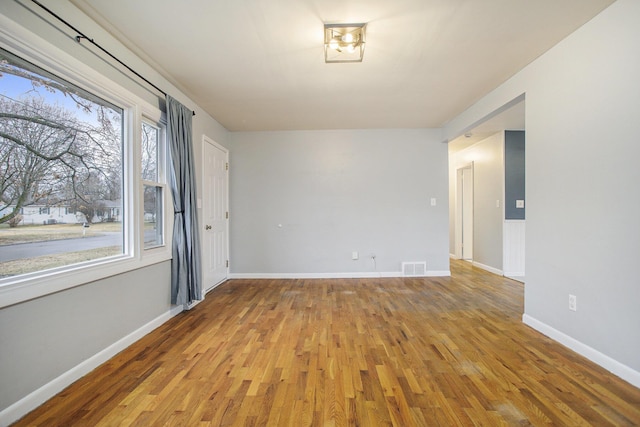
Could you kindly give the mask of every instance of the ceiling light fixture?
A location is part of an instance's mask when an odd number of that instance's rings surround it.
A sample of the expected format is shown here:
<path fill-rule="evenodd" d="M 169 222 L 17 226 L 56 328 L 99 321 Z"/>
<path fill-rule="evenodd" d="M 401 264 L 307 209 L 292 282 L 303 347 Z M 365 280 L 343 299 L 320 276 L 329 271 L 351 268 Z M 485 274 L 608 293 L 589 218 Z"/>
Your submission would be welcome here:
<path fill-rule="evenodd" d="M 351 62 L 361 62 L 363 58 L 365 46 L 365 32 L 366 24 L 324 24 L 324 40 L 325 62 L 328 63 Z"/>

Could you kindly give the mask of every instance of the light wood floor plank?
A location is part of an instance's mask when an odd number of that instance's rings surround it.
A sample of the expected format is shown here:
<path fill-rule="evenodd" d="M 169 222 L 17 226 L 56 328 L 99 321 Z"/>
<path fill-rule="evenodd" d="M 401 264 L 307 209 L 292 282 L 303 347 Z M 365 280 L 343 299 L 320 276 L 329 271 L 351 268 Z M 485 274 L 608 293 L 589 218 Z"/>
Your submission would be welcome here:
<path fill-rule="evenodd" d="M 295 280 L 231 280 L 212 291 L 205 300 L 190 311 L 178 315 L 19 421 L 16 426 L 130 425 L 243 426 L 389 426 L 556 425 L 627 426 L 640 425 L 640 390 L 522 324 L 523 287 L 520 283 L 479 270 L 466 263 L 452 261 L 452 278 L 337 279 Z"/>

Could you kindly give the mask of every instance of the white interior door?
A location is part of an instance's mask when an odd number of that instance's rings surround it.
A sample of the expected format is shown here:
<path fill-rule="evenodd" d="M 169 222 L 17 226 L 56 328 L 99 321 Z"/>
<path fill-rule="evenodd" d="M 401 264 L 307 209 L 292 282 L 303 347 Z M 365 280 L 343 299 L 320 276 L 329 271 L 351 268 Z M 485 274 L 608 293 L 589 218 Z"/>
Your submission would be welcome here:
<path fill-rule="evenodd" d="M 204 288 L 206 292 L 227 279 L 228 275 L 228 151 L 203 135 L 203 226 L 204 230 L 203 235 L 202 251 Z"/>
<path fill-rule="evenodd" d="M 474 223 L 473 208 L 474 197 L 473 192 L 473 168 L 463 168 L 463 193 L 462 214 L 463 218 L 462 237 L 462 249 L 463 254 L 462 258 L 466 260 L 473 260 L 473 227 Z"/>
<path fill-rule="evenodd" d="M 456 197 L 457 203 L 456 209 L 457 213 L 456 224 L 456 256 L 462 259 L 469 260 L 473 260 L 473 230 L 474 218 L 473 207 L 474 197 L 473 190 L 474 186 L 473 181 L 473 164 L 457 169 L 457 193 Z"/>

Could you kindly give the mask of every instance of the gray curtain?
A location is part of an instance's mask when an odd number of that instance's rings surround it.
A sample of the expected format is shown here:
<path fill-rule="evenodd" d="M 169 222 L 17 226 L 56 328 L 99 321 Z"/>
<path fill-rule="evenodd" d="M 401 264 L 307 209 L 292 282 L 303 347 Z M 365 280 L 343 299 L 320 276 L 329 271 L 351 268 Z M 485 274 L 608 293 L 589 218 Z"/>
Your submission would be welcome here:
<path fill-rule="evenodd" d="M 192 111 L 187 108 L 172 97 L 166 96 L 167 114 L 167 137 L 171 153 L 170 172 L 170 181 L 173 198 L 174 215 L 171 280 L 171 303 L 187 307 L 193 301 L 202 299 L 202 280 L 199 238 L 199 228 L 197 214 L 196 184 L 192 138 Z"/>

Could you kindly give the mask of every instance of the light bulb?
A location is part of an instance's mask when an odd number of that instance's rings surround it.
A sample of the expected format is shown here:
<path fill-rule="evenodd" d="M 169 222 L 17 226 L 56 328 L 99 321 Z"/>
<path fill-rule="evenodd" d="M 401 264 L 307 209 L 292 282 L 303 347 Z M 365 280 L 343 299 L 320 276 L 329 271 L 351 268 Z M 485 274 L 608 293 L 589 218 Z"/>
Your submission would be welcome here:
<path fill-rule="evenodd" d="M 347 50 L 349 53 L 353 53 L 355 49 L 354 45 L 353 44 L 349 44 L 348 46 L 347 44 Z"/>
<path fill-rule="evenodd" d="M 353 42 L 353 35 L 350 33 L 346 33 L 342 38 L 343 41 L 347 43 L 349 43 Z"/>
<path fill-rule="evenodd" d="M 337 40 L 336 39 L 332 39 L 329 44 L 329 47 L 335 50 L 337 50 L 339 46 L 339 44 Z"/>

